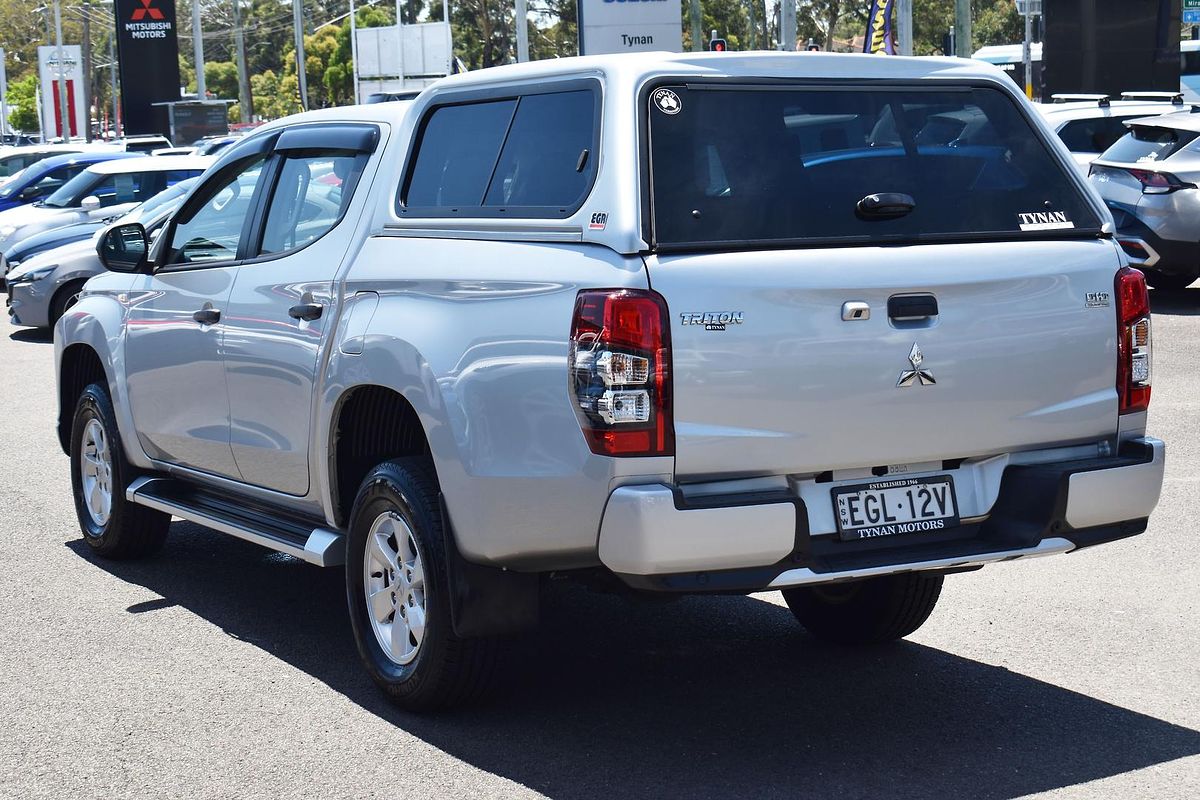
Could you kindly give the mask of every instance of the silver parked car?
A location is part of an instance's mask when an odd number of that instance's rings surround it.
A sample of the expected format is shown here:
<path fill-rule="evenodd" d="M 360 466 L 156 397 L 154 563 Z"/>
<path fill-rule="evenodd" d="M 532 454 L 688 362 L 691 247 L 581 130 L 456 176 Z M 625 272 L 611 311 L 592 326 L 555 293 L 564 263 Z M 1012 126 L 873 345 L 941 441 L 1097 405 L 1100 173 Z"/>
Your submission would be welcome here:
<path fill-rule="evenodd" d="M 14 325 L 42 328 L 52 327 L 67 309 L 74 305 L 87 280 L 105 270 L 96 252 L 96 236 L 90 236 L 34 255 L 14 265 L 6 278 L 8 314 Z M 198 179 L 192 177 L 164 190 L 119 219 L 116 224 L 141 223 L 150 237 L 156 236 L 168 218 L 182 203 L 185 196 Z"/>
<path fill-rule="evenodd" d="M 76 515 L 88 549 L 99 557 L 132 558 L 155 552 L 177 516 L 319 565 L 343 567 L 350 624 L 364 668 L 391 698 L 413 710 L 469 700 L 485 690 L 500 636 L 537 622 L 540 580 L 554 573 L 655 594 L 781 592 L 798 621 L 819 637 L 852 645 L 893 640 L 915 632 L 935 609 L 945 577 L 1006 561 L 1073 552 L 1143 533 L 1162 489 L 1165 444 L 1147 434 L 1152 345 L 1146 284 L 1112 239 L 1112 219 L 1063 146 L 1011 81 L 996 68 L 964 61 L 804 54 L 640 54 L 546 60 L 450 76 L 407 101 L 320 110 L 267 124 L 224 152 L 153 243 L 139 224 L 114 226 L 97 243 L 106 267 L 54 329 L 60 441 L 68 456 Z"/>
<path fill-rule="evenodd" d="M 1200 113 L 1180 112 L 1128 121 L 1129 132 L 1111 146 L 1092 164 L 1089 180 L 1112 212 L 1120 245 L 1135 265 L 1142 270 L 1151 286 L 1164 289 L 1181 289 L 1193 283 L 1200 274 Z"/>

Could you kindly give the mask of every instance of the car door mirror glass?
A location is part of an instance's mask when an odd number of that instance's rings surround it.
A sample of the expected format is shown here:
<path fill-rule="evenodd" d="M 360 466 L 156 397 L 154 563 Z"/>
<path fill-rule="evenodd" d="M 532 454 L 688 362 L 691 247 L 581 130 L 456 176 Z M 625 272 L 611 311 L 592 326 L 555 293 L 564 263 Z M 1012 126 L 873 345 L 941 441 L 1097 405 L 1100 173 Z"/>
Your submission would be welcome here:
<path fill-rule="evenodd" d="M 143 226 L 137 222 L 112 227 L 102 235 L 97 245 L 97 253 L 105 268 L 114 272 L 136 273 L 144 271 L 148 262 L 149 240 Z"/>

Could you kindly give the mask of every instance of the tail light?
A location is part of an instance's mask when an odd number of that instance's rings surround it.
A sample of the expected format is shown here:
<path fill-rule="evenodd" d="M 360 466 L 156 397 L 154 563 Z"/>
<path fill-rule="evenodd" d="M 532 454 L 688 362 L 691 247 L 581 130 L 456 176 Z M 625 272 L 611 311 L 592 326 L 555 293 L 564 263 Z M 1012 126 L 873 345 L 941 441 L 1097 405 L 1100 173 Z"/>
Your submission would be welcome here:
<path fill-rule="evenodd" d="M 1137 169 L 1131 169 L 1127 171 L 1142 184 L 1142 194 L 1167 194 L 1183 188 L 1197 188 L 1192 184 L 1185 183 L 1171 173 Z"/>
<path fill-rule="evenodd" d="M 1115 281 L 1115 290 L 1118 320 L 1118 354 L 1117 387 L 1119 402 L 1119 413 L 1124 414 L 1148 410 L 1151 393 L 1151 368 L 1152 357 L 1151 322 L 1147 288 L 1143 274 L 1135 269 L 1125 266 L 1117 274 Z"/>
<path fill-rule="evenodd" d="M 577 297 L 572 325 L 569 367 L 571 397 L 585 437 L 594 453 L 611 456 L 657 456 L 674 454 L 674 437 L 671 402 L 669 325 L 666 304 L 661 296 L 648 290 L 582 290 Z"/>

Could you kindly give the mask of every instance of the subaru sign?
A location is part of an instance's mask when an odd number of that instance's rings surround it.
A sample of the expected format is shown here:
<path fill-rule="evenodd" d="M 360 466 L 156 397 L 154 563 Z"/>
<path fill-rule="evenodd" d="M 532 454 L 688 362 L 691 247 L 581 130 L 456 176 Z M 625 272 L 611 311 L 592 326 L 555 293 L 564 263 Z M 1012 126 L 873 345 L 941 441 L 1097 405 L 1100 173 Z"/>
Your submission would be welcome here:
<path fill-rule="evenodd" d="M 681 52 L 682 48 L 682 30 L 681 7 L 679 0 L 578 0 L 578 25 L 580 33 L 579 51 L 581 55 L 593 55 L 632 52 L 661 51 Z"/>

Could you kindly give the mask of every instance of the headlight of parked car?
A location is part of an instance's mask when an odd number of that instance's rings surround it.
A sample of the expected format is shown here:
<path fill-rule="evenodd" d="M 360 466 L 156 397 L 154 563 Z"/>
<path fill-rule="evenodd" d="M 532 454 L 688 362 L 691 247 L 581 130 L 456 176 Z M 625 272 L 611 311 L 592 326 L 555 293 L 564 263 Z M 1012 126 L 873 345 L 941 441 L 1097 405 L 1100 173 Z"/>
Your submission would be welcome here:
<path fill-rule="evenodd" d="M 50 275 L 58 266 L 57 264 L 39 268 L 15 275 L 9 276 L 7 283 L 12 286 L 36 282 Z"/>

